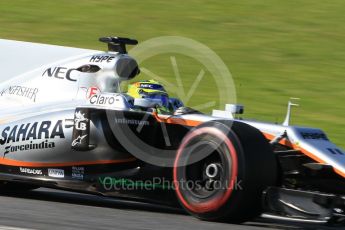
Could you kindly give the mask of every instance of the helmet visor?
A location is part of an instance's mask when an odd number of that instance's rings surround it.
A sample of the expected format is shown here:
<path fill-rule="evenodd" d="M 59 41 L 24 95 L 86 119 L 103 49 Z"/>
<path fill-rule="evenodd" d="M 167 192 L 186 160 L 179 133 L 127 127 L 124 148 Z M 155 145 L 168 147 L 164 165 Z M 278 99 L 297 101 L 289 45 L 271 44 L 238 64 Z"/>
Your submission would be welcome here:
<path fill-rule="evenodd" d="M 144 98 L 160 100 L 161 101 L 163 106 L 166 107 L 168 107 L 169 103 L 169 99 L 167 95 L 166 94 L 158 93 L 143 93 L 142 96 Z"/>

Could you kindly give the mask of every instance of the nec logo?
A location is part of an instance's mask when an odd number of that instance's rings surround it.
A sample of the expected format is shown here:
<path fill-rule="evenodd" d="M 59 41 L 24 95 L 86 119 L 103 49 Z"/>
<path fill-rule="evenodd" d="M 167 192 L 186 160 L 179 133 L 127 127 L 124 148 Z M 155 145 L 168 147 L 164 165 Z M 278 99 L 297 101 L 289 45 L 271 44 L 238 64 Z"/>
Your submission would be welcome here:
<path fill-rule="evenodd" d="M 153 85 L 149 84 L 141 84 L 140 87 L 145 88 L 153 89 L 155 87 Z"/>
<path fill-rule="evenodd" d="M 42 75 L 43 76 L 53 77 L 59 79 L 64 79 L 75 82 L 76 81 L 77 81 L 76 79 L 72 79 L 71 76 L 71 72 L 76 69 L 69 69 L 65 67 L 53 67 L 55 68 L 50 68 L 46 69 Z"/>

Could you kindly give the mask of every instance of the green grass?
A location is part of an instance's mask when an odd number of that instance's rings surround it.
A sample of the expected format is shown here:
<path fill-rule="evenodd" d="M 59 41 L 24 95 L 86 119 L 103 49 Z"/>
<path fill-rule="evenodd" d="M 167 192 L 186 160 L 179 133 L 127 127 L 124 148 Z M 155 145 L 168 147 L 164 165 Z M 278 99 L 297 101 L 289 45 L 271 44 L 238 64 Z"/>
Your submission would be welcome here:
<path fill-rule="evenodd" d="M 55 1 L 39 0 L 0 0 L 0 37 L 4 38 L 96 49 L 104 49 L 104 45 L 96 41 L 99 36 L 112 35 L 133 37 L 142 42 L 150 38 L 169 35 L 182 36 L 194 39 L 208 46 L 218 54 L 230 69 L 236 84 L 238 102 L 246 104 L 246 116 L 269 121 L 283 121 L 286 104 L 289 97 L 299 97 L 301 106 L 294 111 L 293 123 L 323 128 L 335 142 L 344 148 L 345 128 L 344 122 L 345 108 L 345 16 L 344 12 L 345 4 L 344 0 L 320 1 L 311 0 L 295 1 L 252 0 L 230 1 L 198 1 L 194 0 L 184 1 L 144 1 L 76 0 L 72 1 L 64 0 Z M 172 82 L 176 82 L 168 55 L 163 55 L 143 63 L 144 67 Z M 200 70 L 200 66 L 188 57 L 176 55 L 185 87 L 189 87 Z M 218 97 L 218 91 L 210 77 L 200 85 L 190 104 L 196 105 Z"/>

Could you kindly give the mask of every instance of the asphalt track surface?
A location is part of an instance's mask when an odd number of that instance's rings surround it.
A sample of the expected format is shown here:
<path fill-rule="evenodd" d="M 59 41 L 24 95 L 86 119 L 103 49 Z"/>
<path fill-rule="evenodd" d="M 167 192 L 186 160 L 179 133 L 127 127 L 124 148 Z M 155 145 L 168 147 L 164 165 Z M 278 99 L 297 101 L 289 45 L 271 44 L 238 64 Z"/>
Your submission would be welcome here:
<path fill-rule="evenodd" d="M 276 221 L 260 218 L 252 222 L 249 222 L 242 225 L 237 225 L 200 221 L 192 217 L 180 210 L 154 205 L 120 200 L 101 197 L 48 189 L 39 189 L 26 193 L 18 194 L 1 194 L 0 199 L 0 229 L 18 230 L 29 229 L 133 229 L 207 229 L 218 230 L 225 229 L 230 230 L 278 229 L 345 229 L 345 228 L 325 227 L 324 225 L 299 223 L 283 221 Z"/>

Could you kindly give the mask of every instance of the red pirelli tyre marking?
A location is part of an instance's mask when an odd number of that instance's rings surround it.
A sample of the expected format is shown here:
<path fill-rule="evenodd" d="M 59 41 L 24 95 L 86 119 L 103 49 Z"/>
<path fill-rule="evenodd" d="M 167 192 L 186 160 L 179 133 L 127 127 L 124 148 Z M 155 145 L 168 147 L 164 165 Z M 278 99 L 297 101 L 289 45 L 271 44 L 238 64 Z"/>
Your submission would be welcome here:
<path fill-rule="evenodd" d="M 228 136 L 221 131 L 215 128 L 211 127 L 205 127 L 196 130 L 187 135 L 186 139 L 183 142 L 178 150 L 176 158 L 174 164 L 173 175 L 174 183 L 176 190 L 177 195 L 181 203 L 189 210 L 196 213 L 203 213 L 217 210 L 224 205 L 231 195 L 233 191 L 234 186 L 233 186 L 237 178 L 238 172 L 238 163 L 237 152 L 234 146 Z M 230 153 L 232 165 L 231 166 L 230 179 L 225 193 L 221 196 L 209 201 L 201 203 L 190 203 L 185 199 L 180 190 L 179 183 L 177 176 L 178 161 L 184 149 L 190 140 L 202 134 L 211 134 L 223 140 L 227 147 Z"/>

